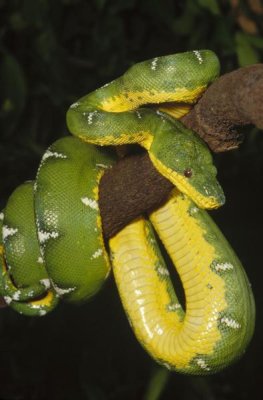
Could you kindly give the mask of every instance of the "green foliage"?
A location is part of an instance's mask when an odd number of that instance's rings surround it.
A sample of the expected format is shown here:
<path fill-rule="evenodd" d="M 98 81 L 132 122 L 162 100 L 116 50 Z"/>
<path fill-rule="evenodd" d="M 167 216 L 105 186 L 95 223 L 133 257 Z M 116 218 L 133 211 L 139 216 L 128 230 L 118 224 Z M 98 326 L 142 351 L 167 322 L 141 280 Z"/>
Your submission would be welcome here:
<path fill-rule="evenodd" d="M 263 39 L 259 38 L 255 38 L 258 40 L 254 41 L 253 42 L 253 37 L 250 36 L 250 35 L 239 32 L 237 32 L 235 36 L 236 45 L 236 49 L 238 58 L 239 65 L 242 67 L 247 65 L 254 64 L 260 62 L 260 56 L 258 50 L 257 52 L 258 44 L 259 46 L 263 44 Z"/>
<path fill-rule="evenodd" d="M 7 53 L 3 54 L 2 61 L 0 67 L 0 84 L 1 90 L 0 101 L 2 106 L 0 112 L 0 118 L 4 121 L 4 125 L 6 129 L 7 134 L 14 129 L 14 121 L 16 117 L 20 117 L 25 107 L 27 91 L 27 87 L 23 70 L 21 65 L 17 61 L 14 56 Z"/>
<path fill-rule="evenodd" d="M 211 14 L 216 15 L 220 15 L 220 10 L 219 5 L 217 0 L 198 0 L 198 4 L 202 7 L 208 10 Z"/>

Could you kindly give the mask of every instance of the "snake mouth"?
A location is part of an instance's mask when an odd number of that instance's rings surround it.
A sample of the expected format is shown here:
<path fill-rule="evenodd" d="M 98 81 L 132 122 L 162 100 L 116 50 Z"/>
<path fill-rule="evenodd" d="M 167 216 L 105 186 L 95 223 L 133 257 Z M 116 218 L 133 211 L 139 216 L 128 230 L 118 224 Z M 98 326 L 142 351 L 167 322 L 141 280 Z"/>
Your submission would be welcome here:
<path fill-rule="evenodd" d="M 222 191 L 216 196 L 210 195 L 209 194 L 205 195 L 196 190 L 193 186 L 186 182 L 180 181 L 182 180 L 177 180 L 176 186 L 180 191 L 188 196 L 191 200 L 195 202 L 198 207 L 205 209 L 214 209 L 218 208 L 224 204 L 225 202 L 225 197 Z"/>
<path fill-rule="evenodd" d="M 221 207 L 225 202 L 225 196 L 220 186 L 216 181 L 216 185 L 212 186 L 214 190 L 213 194 L 211 189 L 204 185 L 202 188 L 205 194 L 204 194 L 199 191 L 189 182 L 183 176 L 176 172 L 171 170 L 170 179 L 173 184 L 177 187 L 179 191 L 186 195 L 199 207 L 203 209 L 215 209 Z M 216 186 L 216 190 L 214 187 Z"/>

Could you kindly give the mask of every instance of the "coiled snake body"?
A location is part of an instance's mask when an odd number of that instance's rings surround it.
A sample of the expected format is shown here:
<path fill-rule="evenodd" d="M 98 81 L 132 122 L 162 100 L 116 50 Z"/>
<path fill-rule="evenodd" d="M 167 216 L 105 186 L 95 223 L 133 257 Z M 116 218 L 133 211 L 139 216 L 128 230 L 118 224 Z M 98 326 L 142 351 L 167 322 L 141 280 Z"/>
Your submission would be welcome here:
<path fill-rule="evenodd" d="M 9 305 L 20 313 L 28 315 L 44 315 L 56 305 L 59 298 L 78 303 L 87 300 L 98 291 L 109 273 L 111 264 L 124 308 L 138 340 L 153 357 L 168 368 L 190 374 L 209 374 L 221 369 L 240 356 L 246 347 L 253 333 L 255 313 L 253 296 L 243 267 L 223 235 L 204 209 L 215 208 L 224 203 L 224 195 L 216 179 L 216 172 L 209 150 L 199 137 L 185 127 L 176 119 L 184 114 L 219 73 L 219 63 L 213 52 L 204 50 L 157 58 L 134 65 L 121 77 L 81 99 L 70 107 L 67 116 L 68 128 L 76 138 L 70 137 L 58 140 L 47 150 L 42 159 L 35 182 L 26 182 L 13 192 L 1 216 L 1 268 L 0 291 Z M 116 163 L 116 158 L 106 145 L 118 145 L 125 143 L 138 143 L 146 149 L 154 166 L 176 186 L 165 204 L 145 217 L 139 217 L 109 240 L 110 260 L 104 246 L 98 202 L 98 185 L 104 170 Z M 184 288 L 186 303 L 184 311 L 175 293 L 156 238 L 157 233 L 177 269 Z M 152 107 L 142 107 L 148 103 Z"/>

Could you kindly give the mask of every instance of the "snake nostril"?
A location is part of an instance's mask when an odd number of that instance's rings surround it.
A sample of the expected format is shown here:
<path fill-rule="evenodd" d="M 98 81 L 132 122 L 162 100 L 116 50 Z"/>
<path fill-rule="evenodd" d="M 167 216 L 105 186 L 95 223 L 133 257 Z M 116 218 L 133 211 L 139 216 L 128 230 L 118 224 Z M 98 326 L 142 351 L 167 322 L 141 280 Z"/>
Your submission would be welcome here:
<path fill-rule="evenodd" d="M 192 175 L 192 169 L 190 168 L 186 168 L 184 171 L 184 176 L 188 178 L 190 178 Z"/>

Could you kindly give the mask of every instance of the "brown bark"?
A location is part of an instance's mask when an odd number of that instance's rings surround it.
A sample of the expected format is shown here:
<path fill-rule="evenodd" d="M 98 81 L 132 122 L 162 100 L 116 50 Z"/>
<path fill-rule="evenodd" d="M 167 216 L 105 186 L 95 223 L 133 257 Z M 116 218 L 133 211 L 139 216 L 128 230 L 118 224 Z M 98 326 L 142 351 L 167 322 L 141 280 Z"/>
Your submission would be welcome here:
<path fill-rule="evenodd" d="M 242 68 L 222 76 L 210 86 L 196 105 L 182 120 L 185 125 L 197 132 L 214 152 L 221 152 L 230 150 L 238 147 L 242 139 L 236 128 L 249 124 L 253 124 L 263 129 L 263 63 L 252 66 Z M 153 209 L 163 202 L 169 194 L 173 186 L 169 181 L 158 173 L 145 153 L 124 158 L 111 169 L 106 172 L 101 181 L 100 188 L 100 207 L 105 238 L 109 239 L 128 223 L 148 210 Z"/>
<path fill-rule="evenodd" d="M 169 194 L 174 186 L 154 168 L 147 154 L 129 156 L 122 159 L 111 169 L 106 171 L 100 183 L 99 203 L 102 219 L 104 235 L 106 239 L 111 237 L 136 217 L 142 214 L 153 207 L 157 207 Z"/>
<path fill-rule="evenodd" d="M 252 124 L 263 130 L 263 64 L 258 64 L 242 68 L 222 76 L 210 86 L 199 101 L 191 111 L 184 117 L 183 122 L 187 127 L 192 129 L 198 133 L 208 145 L 212 151 L 217 152 L 227 151 L 238 147 L 242 140 L 241 136 L 236 129 L 236 127 Z"/>

